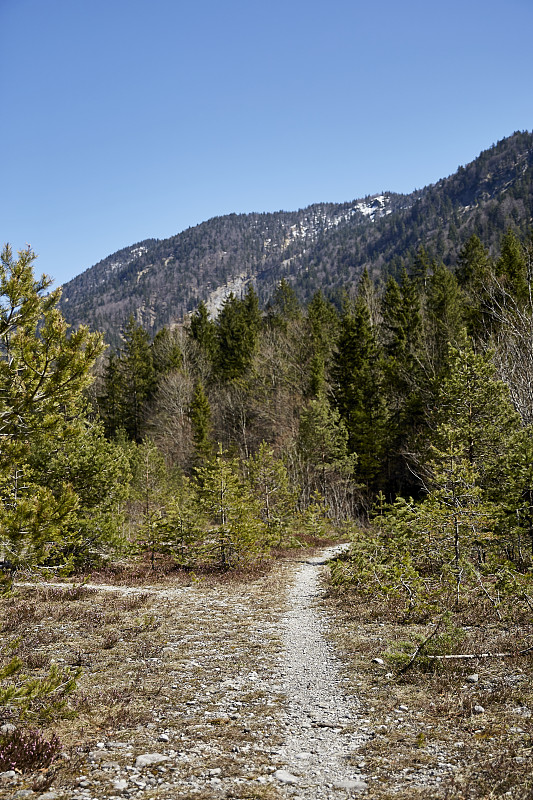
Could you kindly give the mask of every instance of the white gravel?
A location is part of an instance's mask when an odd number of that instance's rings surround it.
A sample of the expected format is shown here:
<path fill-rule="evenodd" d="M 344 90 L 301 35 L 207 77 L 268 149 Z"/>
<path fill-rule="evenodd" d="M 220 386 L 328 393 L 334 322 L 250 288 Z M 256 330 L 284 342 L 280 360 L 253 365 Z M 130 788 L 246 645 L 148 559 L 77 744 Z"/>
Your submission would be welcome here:
<path fill-rule="evenodd" d="M 281 668 L 284 689 L 287 696 L 287 709 L 285 718 L 286 740 L 278 755 L 286 762 L 279 779 L 288 795 L 305 800 L 320 800 L 364 793 L 367 788 L 363 765 L 357 767 L 357 751 L 366 738 L 358 729 L 357 699 L 345 695 L 338 661 L 326 638 L 327 619 L 316 603 L 322 591 L 320 578 L 324 569 L 323 564 L 340 548 L 331 548 L 318 559 L 306 561 L 297 571 L 289 593 L 289 609 L 283 621 L 284 650 Z"/>

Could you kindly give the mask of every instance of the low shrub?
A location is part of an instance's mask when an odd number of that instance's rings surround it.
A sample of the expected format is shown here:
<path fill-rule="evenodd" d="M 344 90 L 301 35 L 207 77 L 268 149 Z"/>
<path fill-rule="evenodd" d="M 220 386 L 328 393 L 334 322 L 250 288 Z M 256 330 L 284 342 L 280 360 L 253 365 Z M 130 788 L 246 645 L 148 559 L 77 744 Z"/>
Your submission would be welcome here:
<path fill-rule="evenodd" d="M 0 771 L 14 770 L 29 771 L 50 766 L 61 749 L 61 743 L 57 735 L 53 734 L 49 740 L 45 740 L 39 731 L 34 729 L 24 730 L 16 729 L 0 737 Z"/>

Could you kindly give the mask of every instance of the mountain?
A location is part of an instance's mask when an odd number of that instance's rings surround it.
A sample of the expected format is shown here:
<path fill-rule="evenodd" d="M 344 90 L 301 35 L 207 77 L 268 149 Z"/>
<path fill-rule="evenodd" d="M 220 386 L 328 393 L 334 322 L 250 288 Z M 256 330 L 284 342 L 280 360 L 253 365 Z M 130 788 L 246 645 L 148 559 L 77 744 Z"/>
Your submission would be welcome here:
<path fill-rule="evenodd" d="M 475 232 L 486 246 L 494 250 L 505 228 L 512 227 L 522 238 L 528 234 L 533 218 L 533 133 L 519 131 L 481 153 L 478 158 L 437 183 L 407 195 L 388 192 L 345 203 L 325 203 L 290 212 L 235 214 L 214 218 L 165 240 L 147 239 L 112 254 L 64 285 L 60 309 L 72 325 L 83 323 L 105 332 L 109 341 L 116 341 L 121 327 L 131 312 L 151 333 L 178 322 L 203 299 L 214 314 L 231 291 L 238 295 L 252 281 L 262 301 L 268 300 L 281 277 L 289 281 L 304 301 L 320 288 L 331 295 L 356 281 L 365 267 L 376 280 L 411 264 L 421 245 L 431 257 L 452 265 L 463 243 Z"/>

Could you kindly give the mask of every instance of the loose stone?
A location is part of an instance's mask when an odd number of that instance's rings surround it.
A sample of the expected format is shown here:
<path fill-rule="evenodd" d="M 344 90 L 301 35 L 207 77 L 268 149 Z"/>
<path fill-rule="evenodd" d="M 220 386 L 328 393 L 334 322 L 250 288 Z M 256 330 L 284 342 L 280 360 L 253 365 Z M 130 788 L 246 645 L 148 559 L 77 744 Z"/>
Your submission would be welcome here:
<path fill-rule="evenodd" d="M 339 789 L 343 789 L 349 791 L 357 792 L 361 793 L 366 791 L 368 789 L 368 785 L 365 781 L 347 779 L 340 781 L 334 783 L 334 788 Z"/>
<path fill-rule="evenodd" d="M 169 760 L 168 756 L 162 754 L 152 753 L 146 753 L 148 754 L 143 754 L 137 757 L 135 762 L 135 766 L 139 769 L 145 768 L 145 767 L 159 764 Z"/>
<path fill-rule="evenodd" d="M 276 770 L 274 773 L 274 777 L 283 784 L 287 784 L 291 785 L 296 784 L 300 781 L 296 776 L 286 770 Z"/>

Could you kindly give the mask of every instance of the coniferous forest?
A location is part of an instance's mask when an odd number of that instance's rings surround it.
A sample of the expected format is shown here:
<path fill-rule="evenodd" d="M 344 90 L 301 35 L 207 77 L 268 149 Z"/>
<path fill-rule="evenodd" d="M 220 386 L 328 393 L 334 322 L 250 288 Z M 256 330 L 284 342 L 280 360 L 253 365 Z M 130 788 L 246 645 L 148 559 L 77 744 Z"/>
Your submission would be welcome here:
<path fill-rule="evenodd" d="M 159 331 L 153 339 L 131 316 L 123 325 L 121 347 L 105 350 L 101 337 L 82 328 L 70 334 L 57 308 L 58 291 L 46 294 L 47 282 L 33 278 L 31 252 L 23 251 L 16 260 L 8 249 L 3 254 L 3 466 L 2 543 L 4 564 L 12 568 L 36 564 L 85 568 L 124 552 L 149 558 L 154 568 L 164 557 L 184 568 L 241 566 L 267 557 L 276 548 L 313 541 L 331 531 L 359 531 L 352 555 L 337 567 L 334 580 L 364 585 L 366 591 L 400 591 L 409 606 L 424 604 L 437 595 L 445 606 L 475 585 L 485 591 L 530 604 L 528 584 L 533 546 L 531 375 L 533 308 L 531 292 L 531 244 L 509 231 L 502 237 L 497 254 L 491 257 L 476 235 L 467 240 L 452 269 L 430 258 L 421 247 L 408 269 L 376 286 L 365 271 L 356 287 L 348 287 L 336 307 L 318 291 L 305 307 L 283 279 L 263 310 L 252 287 L 240 299 L 230 294 L 215 320 L 201 303 L 185 325 Z"/>

